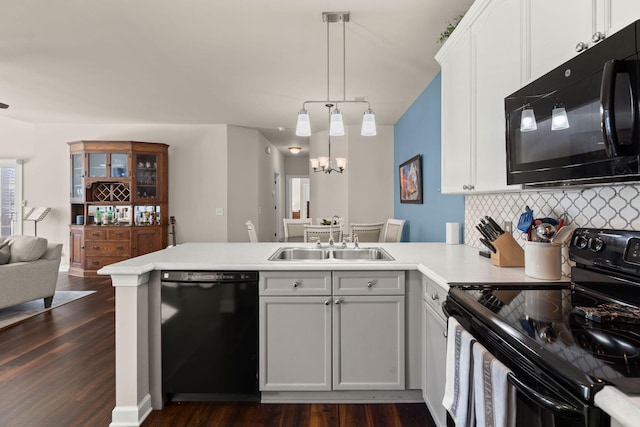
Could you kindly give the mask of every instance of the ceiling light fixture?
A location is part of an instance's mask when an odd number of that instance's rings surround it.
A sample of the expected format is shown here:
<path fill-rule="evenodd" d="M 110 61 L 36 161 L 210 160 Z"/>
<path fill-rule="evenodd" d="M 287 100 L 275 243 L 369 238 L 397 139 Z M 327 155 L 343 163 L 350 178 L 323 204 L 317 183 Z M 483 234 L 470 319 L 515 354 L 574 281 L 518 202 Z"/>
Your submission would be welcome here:
<path fill-rule="evenodd" d="M 375 114 L 371 109 L 369 102 L 361 98 L 353 100 L 346 100 L 346 42 L 345 23 L 350 21 L 350 12 L 322 12 L 323 22 L 327 23 L 327 100 L 309 100 L 304 102 L 302 108 L 299 112 L 296 128 L 296 136 L 311 136 L 311 130 L 309 113 L 306 108 L 306 104 L 319 103 L 323 103 L 326 107 L 331 103 L 329 118 L 329 136 L 342 136 L 345 134 L 344 129 L 344 124 L 341 112 L 338 107 L 338 103 L 367 103 L 367 109 L 365 110 L 362 124 L 361 135 L 366 136 L 376 136 Z M 342 23 L 343 31 L 343 98 L 340 100 L 331 100 L 329 91 L 330 85 L 329 23 Z"/>
<path fill-rule="evenodd" d="M 301 147 L 297 147 L 293 146 L 295 147 L 288 147 L 289 152 L 293 154 L 297 154 L 301 151 Z"/>
<path fill-rule="evenodd" d="M 333 168 L 331 165 L 331 138 L 332 134 L 329 131 L 328 142 L 328 157 L 324 157 L 312 158 L 310 160 L 311 166 L 314 172 L 319 172 L 330 173 L 334 171 L 342 174 L 346 166 L 348 160 L 345 158 L 335 158 L 337 168 Z M 330 121 L 332 117 L 332 112 L 331 108 L 335 105 L 328 103 L 326 105 L 329 111 Z"/>

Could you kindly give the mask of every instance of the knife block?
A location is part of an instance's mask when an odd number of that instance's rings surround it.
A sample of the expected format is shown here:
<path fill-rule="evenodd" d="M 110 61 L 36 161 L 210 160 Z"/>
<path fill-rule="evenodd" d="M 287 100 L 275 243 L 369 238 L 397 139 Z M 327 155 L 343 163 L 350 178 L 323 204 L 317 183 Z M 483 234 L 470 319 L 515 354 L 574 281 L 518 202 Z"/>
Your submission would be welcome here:
<path fill-rule="evenodd" d="M 524 250 L 515 240 L 512 235 L 508 233 L 504 233 L 491 243 L 496 248 L 496 252 L 491 254 L 491 263 L 500 267 L 524 267 Z"/>

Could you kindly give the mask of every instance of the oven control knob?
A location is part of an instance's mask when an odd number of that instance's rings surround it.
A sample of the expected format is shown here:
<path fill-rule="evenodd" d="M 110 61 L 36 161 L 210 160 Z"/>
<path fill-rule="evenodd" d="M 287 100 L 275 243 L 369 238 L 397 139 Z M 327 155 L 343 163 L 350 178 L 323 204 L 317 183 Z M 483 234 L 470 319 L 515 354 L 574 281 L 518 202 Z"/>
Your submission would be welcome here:
<path fill-rule="evenodd" d="M 577 235 L 574 239 L 574 246 L 578 248 L 579 249 L 584 249 L 586 248 L 588 244 L 588 240 L 585 236 L 579 235 Z"/>
<path fill-rule="evenodd" d="M 592 238 L 590 239 L 589 240 L 589 247 L 592 251 L 597 252 L 603 249 L 605 244 L 603 240 L 599 238 Z"/>

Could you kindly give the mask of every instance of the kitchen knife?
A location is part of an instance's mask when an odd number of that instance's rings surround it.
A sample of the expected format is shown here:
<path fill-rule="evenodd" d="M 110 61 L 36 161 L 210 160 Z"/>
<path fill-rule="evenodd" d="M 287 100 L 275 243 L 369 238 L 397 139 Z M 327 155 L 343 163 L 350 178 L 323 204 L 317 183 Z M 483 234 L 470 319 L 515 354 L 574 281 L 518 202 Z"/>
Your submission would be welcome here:
<path fill-rule="evenodd" d="M 483 238 L 479 238 L 480 242 L 482 243 L 492 251 L 490 252 L 497 253 L 497 251 L 496 249 L 490 242 Z"/>
<path fill-rule="evenodd" d="M 491 238 L 489 234 L 487 234 L 487 233 L 480 225 L 476 225 L 475 227 L 482 235 L 484 237 L 489 241 L 491 240 Z"/>
<path fill-rule="evenodd" d="M 489 222 L 496 232 L 500 235 L 504 234 L 505 232 L 490 216 L 485 216 L 486 220 Z"/>

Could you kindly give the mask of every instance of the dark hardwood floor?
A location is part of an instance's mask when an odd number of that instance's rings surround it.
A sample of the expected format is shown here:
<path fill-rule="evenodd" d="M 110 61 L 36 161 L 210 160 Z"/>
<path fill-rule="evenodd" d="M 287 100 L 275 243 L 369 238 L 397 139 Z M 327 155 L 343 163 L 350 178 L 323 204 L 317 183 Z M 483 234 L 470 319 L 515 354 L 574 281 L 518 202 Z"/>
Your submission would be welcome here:
<path fill-rule="evenodd" d="M 108 278 L 89 279 L 77 278 L 61 272 L 58 283 L 58 290 L 95 290 L 95 293 L 26 320 L 16 325 L 0 330 L 0 427 L 93 427 L 108 426 L 111 420 L 111 412 L 115 404 L 114 305 L 114 291 Z M 430 427 L 434 424 L 424 404 L 295 404 L 287 405 L 238 403 L 183 402 L 171 404 L 161 411 L 153 411 L 144 423 L 144 427 L 166 426 L 177 427 L 209 426 L 214 427 L 269 427 L 273 426 L 318 427 L 416 426 Z"/>

